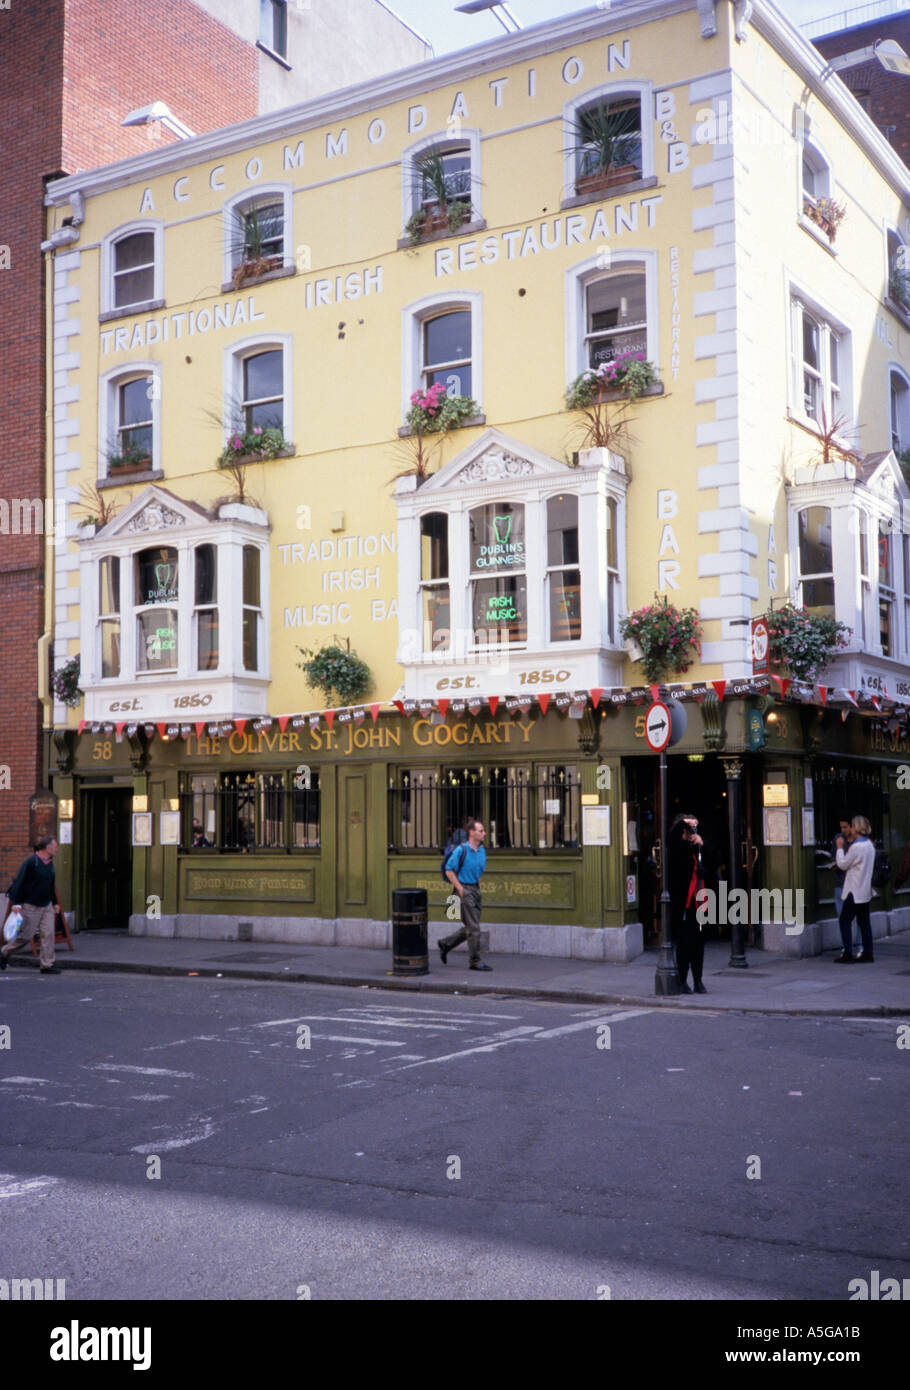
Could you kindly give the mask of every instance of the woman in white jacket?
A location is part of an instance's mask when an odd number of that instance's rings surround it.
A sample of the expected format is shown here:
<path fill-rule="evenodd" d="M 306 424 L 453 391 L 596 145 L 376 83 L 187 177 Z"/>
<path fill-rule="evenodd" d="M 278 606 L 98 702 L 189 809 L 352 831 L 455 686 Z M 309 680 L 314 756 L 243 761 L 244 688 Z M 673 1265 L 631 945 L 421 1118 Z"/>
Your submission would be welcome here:
<path fill-rule="evenodd" d="M 868 963 L 874 961 L 869 906 L 872 896 L 872 876 L 875 858 L 875 848 L 870 837 L 872 827 L 864 816 L 855 816 L 851 823 L 851 843 L 845 849 L 843 837 L 837 836 L 836 864 L 839 869 L 845 870 L 845 878 L 842 889 L 842 908 L 840 918 L 840 928 L 843 946 L 842 954 L 835 958 L 836 963 Z M 854 917 L 857 917 L 862 939 L 863 952 L 857 958 L 852 955 L 852 928 Z"/>

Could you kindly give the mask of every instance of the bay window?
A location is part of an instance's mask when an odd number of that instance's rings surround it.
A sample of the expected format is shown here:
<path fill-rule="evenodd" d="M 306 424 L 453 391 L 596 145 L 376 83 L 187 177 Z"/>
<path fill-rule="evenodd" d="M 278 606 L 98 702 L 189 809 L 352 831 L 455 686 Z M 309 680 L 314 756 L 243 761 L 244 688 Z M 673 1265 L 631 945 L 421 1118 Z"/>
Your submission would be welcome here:
<path fill-rule="evenodd" d="M 219 632 L 217 598 L 217 549 L 212 543 L 195 547 L 195 606 L 196 666 L 199 671 L 217 670 L 219 659 Z"/>
<path fill-rule="evenodd" d="M 623 459 L 604 450 L 591 450 L 572 468 L 494 430 L 489 430 L 417 488 L 412 476 L 399 478 L 395 491 L 399 515 L 400 631 L 399 661 L 405 670 L 405 697 L 470 699 L 472 691 L 511 694 L 570 691 L 619 683 L 624 655 L 618 637 L 626 563 L 625 494 L 628 481 Z"/>
<path fill-rule="evenodd" d="M 895 655 L 894 645 L 894 608 L 895 602 L 894 573 L 892 548 L 893 536 L 890 528 L 880 521 L 878 531 L 878 594 L 880 639 L 882 655 L 889 656 Z"/>
<path fill-rule="evenodd" d="M 256 671 L 259 667 L 259 633 L 261 621 L 260 568 L 261 551 L 258 547 L 249 545 L 243 547 L 243 575 L 242 584 L 243 606 L 243 625 L 242 629 L 243 651 L 243 666 L 245 671 Z"/>
<path fill-rule="evenodd" d="M 472 509 L 469 513 L 471 604 L 475 644 L 486 641 L 524 643 L 527 637 L 527 580 L 525 572 L 525 509 L 523 503 L 491 503 Z"/>
<path fill-rule="evenodd" d="M 834 616 L 835 599 L 831 518 L 831 508 L 814 506 L 799 511 L 797 520 L 798 528 L 800 605 L 820 616 Z"/>
<path fill-rule="evenodd" d="M 264 713 L 268 679 L 268 633 L 261 617 L 268 607 L 268 517 L 253 507 L 232 504 L 234 514 L 222 519 L 153 486 L 146 489 L 92 537 L 80 542 L 82 650 L 86 654 L 79 682 L 85 694 L 86 717 L 97 719 L 128 710 L 134 717 L 175 720 L 232 715 L 237 707 L 252 715 Z"/>
<path fill-rule="evenodd" d="M 580 640 L 581 635 L 581 575 L 579 567 L 578 520 L 578 496 L 561 494 L 547 500 L 547 574 L 549 597 L 549 639 L 555 642 Z"/>
<path fill-rule="evenodd" d="M 104 556 L 99 563 L 98 647 L 102 679 L 119 676 L 120 671 L 120 559 L 116 556 Z"/>
<path fill-rule="evenodd" d="M 910 448 L 910 379 L 899 369 L 892 367 L 889 373 L 890 418 L 891 446 L 898 455 Z"/>
<path fill-rule="evenodd" d="M 451 634 L 448 541 L 448 517 L 443 513 L 433 512 L 420 518 L 420 597 L 423 643 L 423 649 L 428 651 L 446 649 L 451 646 Z"/>

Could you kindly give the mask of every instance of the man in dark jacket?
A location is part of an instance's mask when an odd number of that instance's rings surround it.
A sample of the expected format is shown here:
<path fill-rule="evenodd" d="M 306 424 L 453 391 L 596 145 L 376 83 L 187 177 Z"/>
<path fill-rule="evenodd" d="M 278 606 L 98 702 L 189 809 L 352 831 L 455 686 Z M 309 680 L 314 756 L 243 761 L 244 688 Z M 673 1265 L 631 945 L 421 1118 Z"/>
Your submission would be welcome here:
<path fill-rule="evenodd" d="M 41 837 L 34 842 L 34 853 L 24 860 L 8 892 L 11 911 L 21 911 L 23 924 L 17 936 L 11 942 L 4 942 L 0 948 L 0 970 L 6 970 L 8 955 L 30 944 L 34 935 L 40 932 L 40 973 L 51 974 L 61 973 L 55 962 L 55 913 L 60 911 L 56 896 L 53 859 L 58 847 L 56 839 Z"/>
<path fill-rule="evenodd" d="M 704 936 L 696 915 L 698 894 L 704 883 L 704 868 L 702 862 L 703 841 L 698 832 L 698 819 L 693 815 L 684 813 L 677 816 L 671 825 L 668 837 L 669 856 L 668 865 L 669 889 L 671 904 L 671 929 L 675 946 L 681 993 L 707 993 L 702 981 L 704 953 Z M 691 966 L 693 983 L 691 990 L 687 983 L 687 976 Z"/>

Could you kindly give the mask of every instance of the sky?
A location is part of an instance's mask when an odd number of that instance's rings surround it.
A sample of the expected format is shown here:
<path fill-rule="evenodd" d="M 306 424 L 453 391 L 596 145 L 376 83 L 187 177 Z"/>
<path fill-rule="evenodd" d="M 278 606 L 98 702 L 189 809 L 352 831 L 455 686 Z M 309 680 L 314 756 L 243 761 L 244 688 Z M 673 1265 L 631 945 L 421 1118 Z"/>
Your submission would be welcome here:
<path fill-rule="evenodd" d="M 462 0 L 386 0 L 389 6 L 403 19 L 431 42 L 437 55 L 503 35 L 504 30 L 491 14 L 464 15 L 456 12 L 455 5 Z M 593 5 L 585 0 L 509 0 L 512 12 L 524 27 L 577 12 Z M 851 8 L 863 0 L 776 0 L 777 6 L 794 24 L 799 24 Z"/>

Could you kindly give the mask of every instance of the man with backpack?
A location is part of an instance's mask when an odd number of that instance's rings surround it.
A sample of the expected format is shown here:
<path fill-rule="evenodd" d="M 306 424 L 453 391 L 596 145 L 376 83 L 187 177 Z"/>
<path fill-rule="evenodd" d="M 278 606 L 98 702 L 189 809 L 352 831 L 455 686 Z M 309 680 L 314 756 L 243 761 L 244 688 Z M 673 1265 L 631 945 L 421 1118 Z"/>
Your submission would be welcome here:
<path fill-rule="evenodd" d="M 492 968 L 480 959 L 480 917 L 482 906 L 480 879 L 486 867 L 486 854 L 483 844 L 485 829 L 481 821 L 473 819 L 466 823 L 467 841 L 453 848 L 444 863 L 444 874 L 461 899 L 462 927 L 450 937 L 440 939 L 438 946 L 443 964 L 447 961 L 447 954 L 462 942 L 467 941 L 470 960 L 469 969 L 489 972 Z"/>

